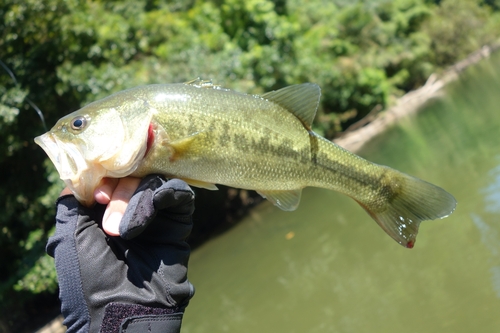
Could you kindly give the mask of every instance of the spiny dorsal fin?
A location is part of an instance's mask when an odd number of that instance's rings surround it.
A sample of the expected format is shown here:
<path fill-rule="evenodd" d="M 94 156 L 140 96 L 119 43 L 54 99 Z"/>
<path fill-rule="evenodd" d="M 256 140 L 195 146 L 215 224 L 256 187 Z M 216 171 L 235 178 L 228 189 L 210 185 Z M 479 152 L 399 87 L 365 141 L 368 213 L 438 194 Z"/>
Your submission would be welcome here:
<path fill-rule="evenodd" d="M 204 88 L 222 90 L 229 90 L 224 88 L 223 88 L 219 85 L 214 84 L 211 79 L 209 80 L 205 80 L 198 77 L 198 78 L 185 82 L 184 84 L 193 86 L 199 88 Z"/>
<path fill-rule="evenodd" d="M 273 91 L 263 94 L 262 97 L 268 100 L 278 104 L 286 109 L 297 117 L 304 125 L 306 129 L 310 130 L 317 110 L 321 94 L 321 89 L 317 84 L 311 83 L 303 83 L 305 84 L 294 85 L 275 91 Z"/>
<path fill-rule="evenodd" d="M 198 78 L 186 82 L 183 84 L 199 87 L 212 87 L 213 85 L 213 84 L 212 80 L 206 80 L 199 78 L 201 77 L 196 77 Z"/>

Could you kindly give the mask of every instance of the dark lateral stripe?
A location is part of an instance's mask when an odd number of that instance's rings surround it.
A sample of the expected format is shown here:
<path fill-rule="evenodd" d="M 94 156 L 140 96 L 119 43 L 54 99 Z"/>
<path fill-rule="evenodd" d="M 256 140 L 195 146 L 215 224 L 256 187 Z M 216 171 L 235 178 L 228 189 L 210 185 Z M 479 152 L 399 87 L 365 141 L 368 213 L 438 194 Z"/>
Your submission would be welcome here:
<path fill-rule="evenodd" d="M 334 152 L 330 151 L 325 146 L 319 154 L 317 149 L 315 157 L 318 167 L 325 169 L 332 173 L 337 175 L 337 177 L 343 177 L 355 182 L 361 186 L 370 188 L 375 191 L 378 191 L 381 187 L 381 180 L 385 177 L 386 171 L 382 170 L 381 174 L 371 174 L 362 170 L 356 170 L 351 163 L 349 155 L 340 157 L 341 152 Z M 339 159 L 332 158 L 332 155 L 337 155 L 339 153 Z M 316 135 L 316 143 L 318 142 L 318 138 Z M 311 143 L 311 153 L 313 151 Z"/>

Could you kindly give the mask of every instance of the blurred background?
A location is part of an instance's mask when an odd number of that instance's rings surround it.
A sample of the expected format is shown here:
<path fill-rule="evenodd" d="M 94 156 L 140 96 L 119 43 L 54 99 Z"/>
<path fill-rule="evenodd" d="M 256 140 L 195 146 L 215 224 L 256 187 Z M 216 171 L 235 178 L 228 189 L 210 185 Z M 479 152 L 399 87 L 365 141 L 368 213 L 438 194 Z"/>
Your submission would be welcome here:
<path fill-rule="evenodd" d="M 48 129 L 63 115 L 114 92 L 142 84 L 184 82 L 200 77 L 242 92 L 258 94 L 296 83 L 315 82 L 322 87 L 322 98 L 313 129 L 331 140 L 368 115 L 384 111 L 406 93 L 422 86 L 431 74 L 440 73 L 482 47 L 496 43 L 500 37 L 500 0 L 362 0 L 212 0 L 143 1 L 7 0 L 0 3 L 0 59 L 6 68 L 0 68 L 0 206 L 0 332 L 32 332 L 58 314 L 57 284 L 53 261 L 43 250 L 54 224 L 54 202 L 63 186 L 52 164 L 32 139 L 47 131 L 32 102 L 42 111 Z M 500 327 L 500 139 L 497 131 L 500 125 L 500 55 L 496 54 L 465 71 L 456 82 L 448 85 L 439 99 L 431 99 L 417 116 L 410 116 L 366 145 L 359 154 L 373 161 L 390 166 L 444 187 L 459 200 L 457 211 L 447 219 L 424 223 L 415 249 L 406 250 L 387 237 L 356 203 L 335 193 L 318 189 L 306 189 L 298 212 L 286 213 L 261 200 L 254 193 L 224 188 L 214 197 L 198 190 L 195 226 L 190 242 L 194 249 L 190 265 L 190 278 L 197 290 L 184 319 L 183 332 L 402 332 L 497 332 Z"/>

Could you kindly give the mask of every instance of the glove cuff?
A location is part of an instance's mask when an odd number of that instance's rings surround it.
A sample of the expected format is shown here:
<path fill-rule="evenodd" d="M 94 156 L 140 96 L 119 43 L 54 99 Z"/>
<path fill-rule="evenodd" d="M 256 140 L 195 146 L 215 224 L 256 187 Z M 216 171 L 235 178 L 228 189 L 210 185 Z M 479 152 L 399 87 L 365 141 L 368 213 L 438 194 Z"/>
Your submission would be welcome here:
<path fill-rule="evenodd" d="M 101 327 L 100 333 L 142 333 L 146 332 L 157 333 L 179 333 L 180 331 L 183 314 L 179 308 L 154 308 L 136 304 L 114 303 L 110 303 L 105 308 L 105 312 Z"/>

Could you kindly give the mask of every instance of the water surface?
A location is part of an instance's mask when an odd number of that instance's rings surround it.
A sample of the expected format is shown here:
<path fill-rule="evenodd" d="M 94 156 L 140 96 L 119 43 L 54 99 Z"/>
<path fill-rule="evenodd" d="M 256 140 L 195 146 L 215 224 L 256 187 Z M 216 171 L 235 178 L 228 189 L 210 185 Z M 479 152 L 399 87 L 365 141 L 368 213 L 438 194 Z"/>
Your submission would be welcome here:
<path fill-rule="evenodd" d="M 267 203 L 260 206 L 244 221 L 226 233 L 202 246 L 192 253 L 189 276 L 196 288 L 196 294 L 187 310 L 182 333 L 223 332 L 288 332 L 385 332 L 500 332 L 500 132 L 500 76 L 500 54 L 492 59 L 471 68 L 462 79 L 449 87 L 444 98 L 429 104 L 419 115 L 408 118 L 367 145 L 361 155 L 373 161 L 390 166 L 443 187 L 456 197 L 458 204 L 456 212 L 447 219 L 423 222 L 414 250 L 405 249 L 391 239 L 378 226 L 354 201 L 337 193 L 320 189 L 305 189 L 299 209 L 293 213 L 281 211 Z"/>

